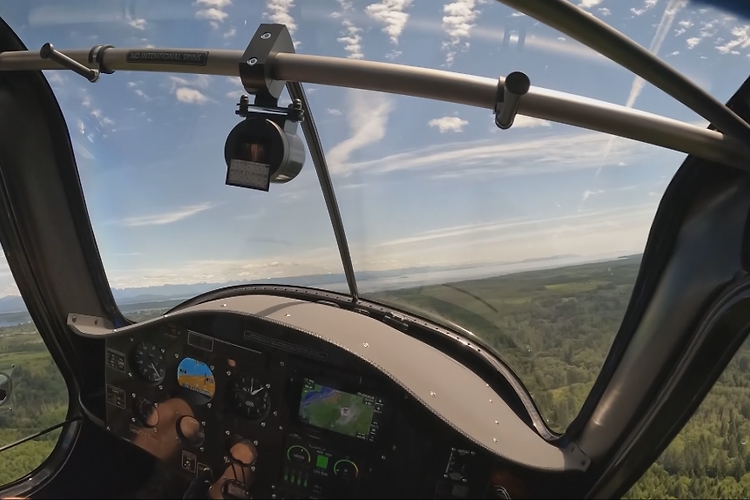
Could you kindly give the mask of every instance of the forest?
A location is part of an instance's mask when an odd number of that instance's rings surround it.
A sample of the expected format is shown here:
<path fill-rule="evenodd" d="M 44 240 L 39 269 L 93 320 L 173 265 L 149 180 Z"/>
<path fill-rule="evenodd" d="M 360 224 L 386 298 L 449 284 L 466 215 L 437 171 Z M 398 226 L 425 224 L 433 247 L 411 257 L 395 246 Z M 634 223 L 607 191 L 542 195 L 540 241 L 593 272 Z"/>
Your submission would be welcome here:
<path fill-rule="evenodd" d="M 613 261 L 520 273 L 485 279 L 380 292 L 367 297 L 438 319 L 443 318 L 461 325 L 484 339 L 519 376 L 529 389 L 551 428 L 562 432 L 579 411 L 601 367 L 625 313 L 640 264 L 640 256 L 630 256 Z M 736 355 L 695 415 L 669 447 L 627 494 L 624 498 L 748 498 L 750 494 L 750 469 L 748 443 L 750 439 L 750 348 L 746 343 Z M 67 394 L 64 382 L 33 325 L 26 324 L 0 328 L 0 373 L 13 367 L 14 392 L 11 412 L 0 406 L 0 448 L 64 419 L 67 408 Z M 0 453 L 0 485 L 19 479 L 39 466 L 51 452 L 59 435 L 55 432 Z M 163 313 L 163 308 L 126 312 L 132 320 L 141 320 Z"/>

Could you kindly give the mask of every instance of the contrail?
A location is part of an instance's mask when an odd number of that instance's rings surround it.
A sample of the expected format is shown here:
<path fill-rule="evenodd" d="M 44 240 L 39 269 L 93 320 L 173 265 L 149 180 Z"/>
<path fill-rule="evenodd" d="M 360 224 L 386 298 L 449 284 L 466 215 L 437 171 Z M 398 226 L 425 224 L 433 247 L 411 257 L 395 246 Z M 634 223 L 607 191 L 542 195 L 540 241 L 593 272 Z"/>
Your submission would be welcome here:
<path fill-rule="evenodd" d="M 677 13 L 686 4 L 686 0 L 670 0 L 664 12 L 653 39 L 649 47 L 649 51 L 655 55 L 657 55 L 672 25 Z M 641 93 L 645 85 L 644 79 L 637 75 L 633 81 L 629 95 L 625 105 L 627 108 L 632 108 L 636 100 Z M 606 158 L 610 152 L 615 137 L 611 137 L 606 145 L 604 153 L 604 158 Z M 602 168 L 601 165 L 594 176 L 598 176 Z"/>

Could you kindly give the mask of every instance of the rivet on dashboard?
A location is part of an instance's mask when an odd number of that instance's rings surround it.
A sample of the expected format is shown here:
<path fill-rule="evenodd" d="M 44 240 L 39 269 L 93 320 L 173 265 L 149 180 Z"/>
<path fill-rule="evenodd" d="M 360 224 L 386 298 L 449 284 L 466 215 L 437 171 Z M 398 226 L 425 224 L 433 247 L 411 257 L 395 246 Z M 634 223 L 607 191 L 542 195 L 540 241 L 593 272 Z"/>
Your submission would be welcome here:
<path fill-rule="evenodd" d="M 199 451 L 204 452 L 205 450 L 205 448 L 201 446 L 199 449 Z"/>
<path fill-rule="evenodd" d="M 227 307 L 227 304 L 225 303 L 221 305 L 223 306 L 221 307 Z"/>
<path fill-rule="evenodd" d="M 132 337 L 129 338 L 130 342 L 134 342 L 134 338 Z"/>
<path fill-rule="evenodd" d="M 261 427 L 265 427 L 266 425 L 266 423 L 265 422 L 261 422 L 260 425 Z"/>
<path fill-rule="evenodd" d="M 498 425 L 499 425 L 499 421 L 497 420 L 495 420 L 495 424 Z"/>
<path fill-rule="evenodd" d="M 275 485 L 271 485 L 271 490 L 275 490 Z"/>
<path fill-rule="evenodd" d="M 228 430 L 226 430 L 225 433 L 225 435 L 230 435 L 230 431 Z"/>
<path fill-rule="evenodd" d="M 111 429 L 108 425 L 106 428 L 107 431 L 111 431 Z"/>
<path fill-rule="evenodd" d="M 210 369 L 213 371 L 215 368 L 215 366 L 214 365 L 210 365 Z"/>
<path fill-rule="evenodd" d="M 131 393 L 131 397 L 133 398 L 136 398 L 136 393 Z"/>
<path fill-rule="evenodd" d="M 159 407 L 159 403 L 158 402 L 154 402 L 153 404 L 155 408 L 158 408 Z"/>
<path fill-rule="evenodd" d="M 492 399 L 489 399 L 489 403 L 492 403 Z"/>
<path fill-rule="evenodd" d="M 271 496 L 272 499 L 275 499 L 276 497 L 275 493 L 274 495 L 273 493 Z"/>
<path fill-rule="evenodd" d="M 128 377 L 132 378 L 133 376 L 133 375 L 130 371 L 128 374 Z"/>
<path fill-rule="evenodd" d="M 285 317 L 291 317 L 291 314 L 287 313 L 286 312 Z"/>
<path fill-rule="evenodd" d="M 279 430 L 282 431 L 283 430 L 283 426 L 279 426 Z"/>
<path fill-rule="evenodd" d="M 177 353 L 174 354 L 175 359 L 178 359 L 179 358 L 179 354 Z"/>
<path fill-rule="evenodd" d="M 386 460 L 386 456 L 385 455 L 381 455 L 381 460 Z"/>
<path fill-rule="evenodd" d="M 254 439 L 253 443 L 256 447 L 258 445 L 258 441 L 256 439 L 255 441 Z"/>
<path fill-rule="evenodd" d="M 231 371 L 227 370 L 226 374 L 227 376 L 231 376 Z"/>
<path fill-rule="evenodd" d="M 369 343 L 365 342 L 366 343 L 363 343 L 364 348 L 368 348 L 369 347 Z"/>
<path fill-rule="evenodd" d="M 207 408 L 211 409 L 210 408 L 212 407 L 212 403 L 207 403 L 206 407 L 207 405 Z"/>
<path fill-rule="evenodd" d="M 466 483 L 467 481 L 467 479 L 466 478 L 462 478 L 462 482 Z"/>
<path fill-rule="evenodd" d="M 493 437 L 493 442 L 497 443 L 497 438 Z"/>
<path fill-rule="evenodd" d="M 449 476 L 447 474 L 444 474 L 443 476 L 446 480 Z"/>
<path fill-rule="evenodd" d="M 162 354 L 165 353 L 165 349 L 163 348 L 161 348 L 160 351 Z"/>
<path fill-rule="evenodd" d="M 71 320 L 73 321 L 71 322 L 75 322 L 77 321 L 77 317 L 76 316 L 72 316 Z"/>
<path fill-rule="evenodd" d="M 266 389 L 270 389 L 271 386 L 270 383 L 268 383 L 265 385 Z"/>
<path fill-rule="evenodd" d="M 397 448 L 396 445 L 393 445 L 392 447 L 392 451 L 396 451 Z"/>
<path fill-rule="evenodd" d="M 282 360 L 280 363 L 280 367 L 284 367 L 285 365 L 285 364 Z"/>
<path fill-rule="evenodd" d="M 255 466 L 251 466 L 251 468 L 250 468 L 252 472 L 255 472 L 256 468 Z"/>
<path fill-rule="evenodd" d="M 206 426 L 206 422 L 205 421 L 201 421 L 201 425 L 205 427 Z"/>
<path fill-rule="evenodd" d="M 136 422 L 136 419 L 133 417 L 131 417 L 131 422 L 134 423 Z"/>
<path fill-rule="evenodd" d="M 430 394 L 430 396 L 434 398 L 436 397 L 436 393 L 433 391 L 431 391 Z"/>
<path fill-rule="evenodd" d="M 273 411 L 273 415 L 274 417 L 278 416 L 278 411 Z"/>
<path fill-rule="evenodd" d="M 158 387 L 159 390 L 163 390 L 163 385 L 160 384 Z"/>

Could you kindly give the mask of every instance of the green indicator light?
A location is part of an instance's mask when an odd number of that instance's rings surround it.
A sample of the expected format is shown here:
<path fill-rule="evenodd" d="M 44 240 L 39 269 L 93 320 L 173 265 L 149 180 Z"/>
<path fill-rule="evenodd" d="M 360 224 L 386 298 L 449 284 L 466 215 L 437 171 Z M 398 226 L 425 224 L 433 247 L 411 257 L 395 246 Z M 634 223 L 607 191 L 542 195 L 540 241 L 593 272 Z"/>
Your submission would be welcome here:
<path fill-rule="evenodd" d="M 325 470 L 328 467 L 329 459 L 327 456 L 323 455 L 317 455 L 316 465 L 317 467 Z"/>
<path fill-rule="evenodd" d="M 303 487 L 307 488 L 308 484 L 308 480 L 307 475 L 305 478 Z"/>

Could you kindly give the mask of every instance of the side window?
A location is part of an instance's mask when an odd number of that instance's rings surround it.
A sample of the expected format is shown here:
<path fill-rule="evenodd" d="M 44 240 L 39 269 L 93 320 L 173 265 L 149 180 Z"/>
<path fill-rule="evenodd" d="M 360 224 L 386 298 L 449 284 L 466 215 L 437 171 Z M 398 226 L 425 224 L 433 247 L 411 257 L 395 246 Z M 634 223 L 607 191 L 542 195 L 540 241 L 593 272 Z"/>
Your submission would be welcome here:
<path fill-rule="evenodd" d="M 723 499 L 750 498 L 750 392 L 750 339 L 743 345 L 709 393 L 689 422 L 657 460 L 623 498 L 670 498 L 689 499 L 712 498 Z"/>
<path fill-rule="evenodd" d="M 64 420 L 68 409 L 68 394 L 65 382 L 35 326 L 19 293 L 4 256 L 0 252 L 0 448 L 39 432 Z M 0 487 L 23 477 L 37 468 L 48 458 L 56 444 L 61 433 L 60 429 L 1 452 L 0 453 Z"/>

